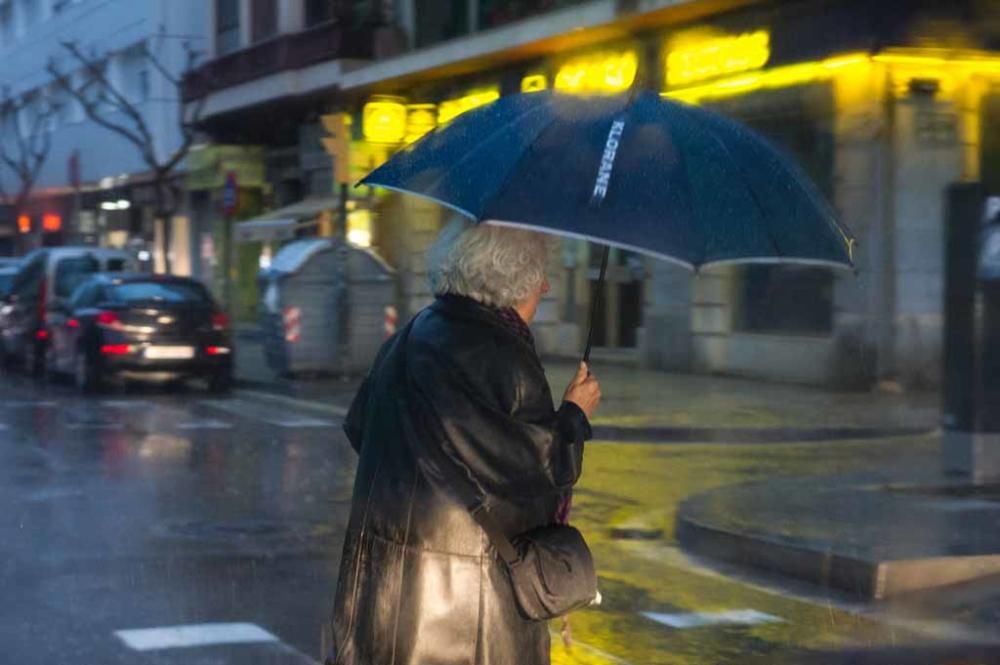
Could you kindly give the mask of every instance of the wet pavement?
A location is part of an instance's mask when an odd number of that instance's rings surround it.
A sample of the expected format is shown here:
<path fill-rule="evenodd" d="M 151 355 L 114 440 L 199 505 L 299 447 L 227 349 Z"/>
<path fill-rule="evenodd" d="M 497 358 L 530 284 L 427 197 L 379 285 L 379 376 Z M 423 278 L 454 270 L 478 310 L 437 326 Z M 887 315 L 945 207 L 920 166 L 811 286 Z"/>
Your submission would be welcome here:
<path fill-rule="evenodd" d="M 0 375 L 0 587 L 0 642 L 5 646 L 0 661 L 27 665 L 59 663 L 309 663 L 320 657 L 356 461 L 339 429 L 339 402 L 332 397 L 311 405 L 301 397 L 240 390 L 223 399 L 192 389 L 176 392 L 130 388 L 96 398 L 81 397 L 68 387 L 43 385 L 17 376 Z M 572 616 L 573 645 L 564 646 L 554 623 L 553 662 L 712 665 L 758 661 L 776 664 L 802 662 L 802 651 L 873 649 L 890 659 L 902 647 L 922 649 L 931 644 L 978 644 L 995 634 L 996 595 L 979 587 L 920 601 L 918 613 L 906 605 L 860 604 L 838 592 L 694 558 L 679 549 L 674 529 L 676 510 L 684 498 L 719 487 L 775 478 L 862 471 L 873 465 L 886 465 L 917 447 L 932 455 L 931 446 L 908 437 L 883 437 L 871 440 L 816 442 L 694 442 L 672 445 L 602 440 L 589 445 L 572 515 L 592 545 L 600 573 L 604 605 Z M 653 410 L 653 397 L 611 403 L 607 416 L 650 426 L 804 427 L 808 411 L 825 400 L 818 392 L 775 406 L 762 401 L 769 388 L 743 382 L 712 398 L 712 379 L 700 387 L 686 380 L 684 391 L 673 395 L 660 388 L 660 410 Z M 852 427 L 926 426 L 927 413 L 903 397 L 890 417 L 867 410 Z M 604 387 L 622 380 L 621 392 L 642 390 L 641 378 L 631 387 L 612 370 Z M 710 420 L 698 397 L 714 401 L 720 415 Z M 568 365 L 549 370 L 557 386 Z M 856 397 L 843 396 L 845 410 Z"/>

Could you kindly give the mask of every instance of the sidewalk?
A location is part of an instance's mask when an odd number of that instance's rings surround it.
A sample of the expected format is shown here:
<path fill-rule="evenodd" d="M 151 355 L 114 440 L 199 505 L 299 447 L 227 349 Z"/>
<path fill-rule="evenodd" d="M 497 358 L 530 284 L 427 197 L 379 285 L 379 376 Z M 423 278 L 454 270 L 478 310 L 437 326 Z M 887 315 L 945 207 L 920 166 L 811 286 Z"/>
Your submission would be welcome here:
<path fill-rule="evenodd" d="M 836 440 L 908 435 L 936 429 L 940 410 L 937 394 L 834 393 L 823 389 L 734 378 L 668 373 L 597 363 L 591 368 L 601 381 L 603 398 L 593 423 L 596 438 L 643 441 L 702 442 L 717 441 L 755 443 L 766 442 Z M 347 408 L 360 382 L 360 377 L 325 377 L 294 379 L 278 377 L 266 364 L 260 340 L 252 328 L 237 331 L 236 378 L 239 386 Z M 572 362 L 548 360 L 544 362 L 554 398 L 557 402 L 577 367 Z"/>

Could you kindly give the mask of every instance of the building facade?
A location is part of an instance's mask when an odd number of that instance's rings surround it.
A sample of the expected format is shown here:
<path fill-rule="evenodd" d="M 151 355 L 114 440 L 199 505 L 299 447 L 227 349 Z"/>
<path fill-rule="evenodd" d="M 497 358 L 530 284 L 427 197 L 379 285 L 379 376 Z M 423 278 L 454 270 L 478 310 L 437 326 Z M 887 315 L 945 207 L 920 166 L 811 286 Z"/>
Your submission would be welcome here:
<path fill-rule="evenodd" d="M 191 274 L 195 244 L 179 175 L 174 177 L 177 200 L 169 205 L 175 211 L 169 243 L 164 240 L 164 224 L 153 222 L 157 207 L 152 174 L 139 149 L 122 136 L 89 118 L 81 104 L 59 85 L 49 67 L 54 64 L 75 87 L 89 79 L 85 69 L 62 44 L 70 43 L 102 67 L 102 73 L 140 119 L 149 137 L 148 146 L 161 160 L 175 152 L 181 142 L 179 92 L 171 77 L 180 77 L 188 67 L 188 50 L 205 51 L 206 29 L 197 0 L 0 0 L 0 84 L 6 99 L 21 102 L 15 124 L 24 135 L 32 132 L 39 114 L 46 114 L 41 130 L 47 134 L 48 151 L 26 208 L 9 215 L 0 233 L 17 241 L 8 243 L 8 250 L 26 251 L 38 245 L 78 242 L 133 248 L 153 267 L 164 268 L 166 255 L 171 256 L 174 273 Z M 137 129 L 138 123 L 122 116 L 125 112 L 105 100 L 101 113 L 110 121 Z M 0 165 L 0 179 L 9 193 L 18 188 L 17 177 Z M 0 139 L 10 144 L 15 139 L 9 134 Z"/>
<path fill-rule="evenodd" d="M 794 2 L 626 2 L 609 0 L 515 4 L 475 0 L 401 1 L 394 3 L 333 3 L 332 19 L 350 52 L 276 70 L 246 71 L 243 81 L 192 88 L 191 99 L 208 96 L 208 131 L 223 142 L 269 144 L 275 164 L 280 154 L 299 158 L 289 169 L 267 166 L 270 191 L 306 198 L 332 197 L 335 192 L 326 164 L 309 140 L 322 143 L 325 115 L 344 112 L 351 119 L 350 168 L 356 178 L 425 132 L 464 111 L 506 94 L 551 89 L 569 94 L 608 94 L 628 89 L 636 77 L 668 98 L 717 110 L 752 127 L 792 157 L 823 191 L 858 239 L 856 274 L 812 267 L 751 265 L 707 267 L 695 274 L 663 262 L 615 249 L 595 330 L 599 357 L 656 368 L 735 374 L 820 385 L 863 386 L 891 377 L 913 385 L 935 385 L 939 379 L 943 297 L 943 194 L 949 182 L 980 179 L 1000 191 L 1000 26 L 989 1 L 868 3 L 851 0 L 802 0 Z M 432 204 L 386 192 L 353 190 L 346 229 L 358 242 L 369 242 L 399 272 L 399 313 L 404 320 L 428 300 L 423 252 L 449 214 Z M 583 347 L 601 248 L 566 239 L 552 258 L 552 290 L 540 310 L 536 332 L 542 352 L 573 356 Z M 244 40 L 260 7 L 275 4 L 285 16 L 303 17 L 310 2 L 242 2 L 240 37 Z M 255 48 L 217 37 L 219 62 Z M 285 125 L 285 136 L 275 142 L 275 125 Z M 242 137 L 222 126 L 239 127 Z"/>

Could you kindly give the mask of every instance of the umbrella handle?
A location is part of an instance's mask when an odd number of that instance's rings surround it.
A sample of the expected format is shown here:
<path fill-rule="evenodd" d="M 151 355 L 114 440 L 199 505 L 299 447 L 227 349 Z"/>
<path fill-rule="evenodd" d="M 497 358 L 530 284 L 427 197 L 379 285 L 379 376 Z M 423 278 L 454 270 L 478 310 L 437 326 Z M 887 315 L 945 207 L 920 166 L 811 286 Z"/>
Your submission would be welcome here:
<path fill-rule="evenodd" d="M 600 306 L 603 295 L 604 284 L 609 255 L 609 246 L 604 245 L 599 277 L 596 292 L 592 300 L 589 321 L 588 335 L 585 350 L 582 361 L 589 364 L 592 345 L 593 330 L 596 316 Z"/>

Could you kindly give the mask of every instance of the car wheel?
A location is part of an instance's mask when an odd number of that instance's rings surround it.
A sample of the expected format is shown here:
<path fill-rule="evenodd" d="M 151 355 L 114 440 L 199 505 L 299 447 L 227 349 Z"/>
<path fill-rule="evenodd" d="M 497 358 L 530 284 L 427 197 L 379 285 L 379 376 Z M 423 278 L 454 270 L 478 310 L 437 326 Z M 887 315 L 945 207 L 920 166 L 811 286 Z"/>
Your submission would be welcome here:
<path fill-rule="evenodd" d="M 102 378 L 94 361 L 82 348 L 76 354 L 74 360 L 74 378 L 77 388 L 83 392 L 88 393 L 99 392 L 103 387 L 103 383 Z"/>
<path fill-rule="evenodd" d="M 210 392 L 217 394 L 222 394 L 230 392 L 233 386 L 233 380 L 231 372 L 223 371 L 209 376 L 208 381 L 208 388 Z"/>

